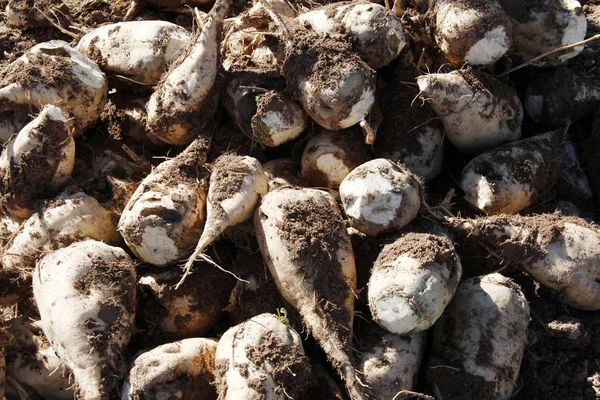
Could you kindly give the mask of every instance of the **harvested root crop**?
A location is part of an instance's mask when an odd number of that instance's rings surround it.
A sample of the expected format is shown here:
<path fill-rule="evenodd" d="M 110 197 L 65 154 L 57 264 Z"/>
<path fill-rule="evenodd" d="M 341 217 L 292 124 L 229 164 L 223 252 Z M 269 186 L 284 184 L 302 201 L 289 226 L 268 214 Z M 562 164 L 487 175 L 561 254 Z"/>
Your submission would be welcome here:
<path fill-rule="evenodd" d="M 58 106 L 65 114 L 67 118 L 72 118 L 74 133 L 78 134 L 95 122 L 100 116 L 107 99 L 107 81 L 105 76 L 95 63 L 72 48 L 66 42 L 54 40 L 36 45 L 9 66 L 0 82 L 0 111 L 20 109 L 24 106 L 29 107 L 34 110 L 39 110 L 46 105 L 51 104 Z"/>
<path fill-rule="evenodd" d="M 431 2 L 433 15 L 431 23 L 435 42 L 451 65 L 458 67 L 467 64 L 474 66 L 484 66 L 493 64 L 505 54 L 511 47 L 512 30 L 510 20 L 497 0 L 480 1 L 476 0 L 439 0 Z"/>
<path fill-rule="evenodd" d="M 266 75 L 258 75 L 243 73 L 230 81 L 226 88 L 224 102 L 229 114 L 233 117 L 236 124 L 244 134 L 255 142 L 268 147 L 277 147 L 298 137 L 306 128 L 308 118 L 302 107 L 290 96 L 281 91 L 285 84 Z"/>
<path fill-rule="evenodd" d="M 216 368 L 215 375 L 219 399 L 228 400 L 247 400 L 261 398 L 279 400 L 302 397 L 310 387 L 317 384 L 311 368 L 310 363 L 304 352 L 300 335 L 272 314 L 265 313 L 252 318 L 227 330 L 220 339 L 216 352 Z"/>
<path fill-rule="evenodd" d="M 519 139 L 521 134 L 521 124 L 523 117 L 523 108 L 515 90 L 507 85 L 484 73 L 475 72 L 469 69 L 442 74 L 438 73 L 420 76 L 417 80 L 419 86 L 421 99 L 428 102 L 440 118 L 445 127 L 446 135 L 449 141 L 460 150 L 469 153 L 478 153 L 497 146 L 505 142 Z"/>
<path fill-rule="evenodd" d="M 494 274 L 471 278 L 461 283 L 452 301 L 442 317 L 433 328 L 433 348 L 427 371 L 429 380 L 437 398 L 452 399 L 471 399 L 469 398 L 504 400 L 510 399 L 516 387 L 516 382 L 527 341 L 527 329 L 530 317 L 528 303 L 520 289 L 516 284 L 499 274 Z"/>
<path fill-rule="evenodd" d="M 354 291 L 356 287 L 356 271 L 350 238 L 346 230 L 337 204 L 329 194 L 319 190 L 284 187 L 266 194 L 254 217 L 255 229 L 261 252 L 281 294 L 299 313 L 308 329 L 324 351 L 335 368 L 343 378 L 352 399 L 366 399 L 360 384 L 351 357 L 352 328 L 354 313 Z"/>
<path fill-rule="evenodd" d="M 222 22 L 226 15 L 232 0 L 217 0 L 214 5 L 202 30 L 191 39 L 190 43 L 183 51 L 179 60 L 173 63 L 162 79 L 146 105 L 148 130 L 154 135 L 164 142 L 176 145 L 186 145 L 192 142 L 206 127 L 215 111 L 216 105 L 210 107 L 212 90 L 217 77 L 218 63 L 218 38 L 220 34 Z M 202 106 L 208 106 L 209 110 L 201 112 Z"/>
<path fill-rule="evenodd" d="M 162 266 L 184 259 L 193 251 L 194 246 L 201 234 L 205 220 L 204 208 L 206 200 L 207 174 L 203 166 L 206 159 L 210 141 L 201 136 L 175 158 L 163 162 L 157 167 L 142 181 L 124 209 L 118 224 L 118 228 L 127 245 L 139 259 L 151 264 Z"/>
<path fill-rule="evenodd" d="M 310 117 L 318 124 L 327 129 L 335 131 L 350 127 L 362 121 L 372 109 L 374 100 L 376 73 L 350 49 L 350 45 L 340 38 L 332 37 L 323 38 L 313 31 L 292 20 L 285 21 L 269 6 L 265 6 L 272 18 L 277 22 L 286 42 L 285 59 L 283 63 L 282 71 L 289 88 L 300 102 Z"/>
<path fill-rule="evenodd" d="M 375 327 L 370 327 L 367 332 L 361 333 L 361 351 L 359 359 L 359 369 L 364 374 L 363 381 L 370 389 L 374 399 L 392 399 L 402 390 L 414 390 L 417 381 L 417 377 L 424 354 L 426 339 L 426 334 L 421 332 L 405 336 L 395 335 Z"/>
<path fill-rule="evenodd" d="M 530 78 L 524 100 L 525 111 L 537 123 L 552 127 L 561 127 L 577 121 L 595 109 L 600 103 L 600 84 L 595 80 L 583 76 L 565 67 L 560 67 L 547 70 L 539 70 Z"/>
<path fill-rule="evenodd" d="M 376 158 L 385 158 L 397 163 L 402 163 L 413 173 L 426 180 L 430 180 L 434 178 L 441 172 L 444 158 L 444 150 L 445 146 L 443 125 L 429 105 L 424 103 L 420 108 L 412 102 L 418 94 L 418 89 L 411 85 L 404 84 L 415 79 L 417 71 L 404 62 L 398 64 L 394 69 L 378 76 L 378 95 L 387 100 L 380 102 L 383 119 L 374 146 Z"/>
<path fill-rule="evenodd" d="M 162 74 L 180 55 L 187 46 L 191 39 L 190 34 L 180 26 L 164 21 L 130 21 L 101 26 L 81 38 L 76 48 L 80 52 L 96 62 L 103 71 L 123 75 L 138 82 L 150 85 L 158 84 Z"/>
<path fill-rule="evenodd" d="M 291 158 L 283 158 L 281 159 L 275 159 L 267 162 L 262 165 L 264 171 L 269 181 L 269 190 L 273 190 L 279 187 L 287 185 L 306 186 L 304 181 L 300 177 L 300 170 Z"/>
<path fill-rule="evenodd" d="M 48 27 L 55 21 L 50 19 L 50 15 L 61 23 L 68 22 L 66 15 L 69 11 L 67 5 L 60 0 L 49 0 L 45 1 L 33 0 L 9 0 L 4 11 L 5 19 L 7 25 L 13 27 L 24 29 Z"/>
<path fill-rule="evenodd" d="M 297 19 L 300 23 L 309 25 L 311 29 L 323 36 L 335 35 L 344 32 L 349 32 L 354 45 L 354 49 L 369 66 L 375 70 L 387 65 L 399 55 L 407 43 L 400 20 L 389 10 L 379 4 L 367 2 L 341 2 L 317 8 L 298 16 Z"/>
<path fill-rule="evenodd" d="M 401 164 L 395 164 L 386 159 L 376 159 L 365 163 L 356 168 L 346 176 L 340 185 L 339 192 L 344 209 L 353 227 L 361 232 L 370 236 L 376 236 L 384 232 L 399 229 L 411 222 L 417 215 L 420 207 L 423 194 L 423 189 L 418 178 L 410 172 Z"/>
<path fill-rule="evenodd" d="M 4 209 L 13 217 L 24 219 L 29 217 L 33 211 L 34 203 L 38 200 L 55 195 L 70 179 L 74 167 L 75 157 L 75 143 L 72 137 L 72 123 L 67 118 L 61 109 L 48 104 L 35 119 L 28 124 L 6 144 L 0 156 L 0 208 Z"/>
<path fill-rule="evenodd" d="M 215 355 L 217 347 L 217 340 L 205 338 L 190 338 L 162 345 L 140 354 L 133 360 L 129 375 L 123 387 L 121 395 L 121 400 L 133 400 L 141 398 L 151 400 L 171 399 L 176 398 L 188 400 L 211 400 L 216 398 L 215 388 L 210 384 L 214 381 L 215 365 Z"/>
<path fill-rule="evenodd" d="M 140 144 L 149 149 L 157 149 L 166 144 L 146 129 L 146 114 L 145 105 L 148 99 L 148 95 L 141 95 L 137 96 L 127 91 L 121 91 L 110 96 L 109 101 L 105 107 L 99 123 L 112 137 Z"/>
<path fill-rule="evenodd" d="M 8 244 L 1 259 L 2 264 L 6 268 L 20 271 L 24 276 L 29 277 L 39 259 L 46 254 L 60 248 L 66 247 L 72 243 L 89 238 L 115 245 L 119 244 L 121 239 L 117 229 L 118 217 L 104 208 L 93 198 L 81 192 L 64 193 L 52 200 L 47 201 L 40 205 L 39 209 L 24 224 Z"/>
<path fill-rule="evenodd" d="M 549 51 L 581 41 L 585 38 L 587 23 L 584 13 L 579 2 L 575 0 L 498 0 L 512 21 L 513 43 L 514 52 L 521 57 L 523 61 L 527 61 Z M 584 46 L 579 46 L 572 49 L 547 56 L 533 64 L 539 66 L 549 66 L 561 64 L 574 57 L 583 50 Z"/>
<path fill-rule="evenodd" d="M 408 233 L 401 236 L 392 243 L 384 246 L 373 266 L 368 287 L 368 301 L 374 321 L 389 332 L 402 335 L 423 331 L 431 327 L 440 316 L 452 298 L 460 281 L 462 274 L 462 266 L 451 241 L 446 237 L 422 233 Z"/>
<path fill-rule="evenodd" d="M 506 262 L 522 267 L 535 279 L 543 285 L 555 291 L 562 301 L 573 307 L 586 310 L 600 310 L 600 304 L 600 235 L 600 230 L 597 225 L 591 224 L 580 218 L 563 216 L 559 214 L 541 214 L 530 216 L 506 215 L 477 219 L 449 219 L 449 229 L 458 236 L 461 243 L 485 246 L 485 252 L 493 251 Z"/>
<path fill-rule="evenodd" d="M 139 286 L 147 296 L 141 311 L 145 322 L 177 338 L 196 337 L 201 336 L 213 326 L 221 316 L 228 303 L 235 281 L 232 276 L 223 276 L 222 272 L 204 262 L 196 262 L 197 271 L 193 274 L 175 291 L 174 286 L 180 279 L 179 272 L 172 271 L 151 272 L 143 275 L 139 280 Z"/>
<path fill-rule="evenodd" d="M 321 128 L 317 134 L 309 139 L 304 149 L 301 160 L 302 177 L 312 186 L 330 188 L 337 190 L 344 179 L 352 170 L 371 159 L 367 146 L 363 142 L 362 135 L 353 129 L 341 132 L 332 132 Z"/>
<path fill-rule="evenodd" d="M 461 175 L 460 185 L 465 194 L 465 198 L 469 203 L 488 214 L 516 213 L 539 201 L 552 192 L 560 172 L 563 151 L 562 140 L 563 136 L 561 131 L 556 131 L 511 143 L 488 151 L 471 160 L 465 167 Z"/>
<path fill-rule="evenodd" d="M 118 380 L 125 372 L 121 360 L 123 350 L 128 343 L 133 330 L 136 280 L 135 266 L 130 258 L 122 249 L 92 240 L 87 240 L 56 251 L 43 258 L 38 264 L 33 274 L 33 286 L 34 298 L 40 312 L 42 328 L 52 347 L 60 358 L 73 372 L 77 386 L 78 397 L 84 400 L 99 399 L 108 399 Z"/>
<path fill-rule="evenodd" d="M 209 181 L 208 195 L 206 203 L 206 224 L 194 251 L 184 266 L 184 274 L 177 288 L 183 283 L 185 279 L 191 272 L 192 266 L 196 259 L 201 258 L 216 265 L 204 252 L 208 246 L 218 239 L 225 229 L 250 219 L 261 197 L 268 193 L 268 181 L 260 163 L 253 157 L 245 156 L 223 155 L 215 162 Z"/>
<path fill-rule="evenodd" d="M 42 331 L 40 321 L 31 321 L 22 317 L 10 321 L 6 331 L 11 338 L 7 345 L 6 357 L 7 365 L 7 375 L 13 378 L 21 385 L 33 389 L 38 395 L 57 400 L 70 400 L 74 399 L 73 383 L 70 377 L 71 372 L 56 354 Z"/>

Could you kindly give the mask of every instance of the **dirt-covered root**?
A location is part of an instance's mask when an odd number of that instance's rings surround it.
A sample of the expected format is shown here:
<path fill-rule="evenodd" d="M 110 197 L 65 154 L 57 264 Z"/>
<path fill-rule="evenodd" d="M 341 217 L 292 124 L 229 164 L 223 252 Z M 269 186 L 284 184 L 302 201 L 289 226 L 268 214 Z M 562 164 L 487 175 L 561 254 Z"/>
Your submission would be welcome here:
<path fill-rule="evenodd" d="M 487 252 L 493 251 L 507 262 L 522 267 L 541 284 L 554 290 L 564 302 L 573 307 L 586 310 L 600 310 L 600 230 L 597 225 L 588 223 L 583 218 L 569 217 L 556 213 L 527 216 L 507 215 L 476 219 L 448 219 L 448 227 L 457 237 L 463 247 L 468 245 L 472 249 L 484 246 Z"/>
<path fill-rule="evenodd" d="M 181 52 L 186 48 L 191 39 L 191 35 L 182 27 L 166 21 L 131 21 L 105 25 L 98 28 L 81 38 L 76 48 L 80 52 L 98 64 L 103 71 L 121 75 L 148 85 L 154 85 L 158 83 L 163 72 L 179 57 Z"/>
<path fill-rule="evenodd" d="M 350 129 L 338 132 L 334 132 L 323 129 L 319 129 L 316 134 L 308 140 L 302 153 L 301 166 L 302 178 L 314 187 L 331 188 L 337 190 L 346 176 L 354 169 L 372 158 L 368 148 L 364 143 L 363 134 L 356 129 Z"/>
<path fill-rule="evenodd" d="M 60 25 L 67 25 L 69 12 L 68 6 L 60 0 L 9 0 L 4 11 L 5 21 L 8 26 L 19 28 L 24 30 L 33 28 L 50 27 L 52 23 Z"/>
<path fill-rule="evenodd" d="M 303 133 L 308 123 L 308 118 L 302 107 L 290 96 L 284 93 L 271 91 L 266 93 L 256 96 L 257 110 L 251 121 L 253 136 L 254 140 L 268 147 L 276 147 L 295 139 Z"/>
<path fill-rule="evenodd" d="M 553 190 L 560 172 L 564 149 L 562 142 L 563 135 L 561 131 L 555 131 L 507 144 L 488 151 L 474 158 L 466 165 L 461 174 L 460 187 L 465 193 L 465 200 L 477 208 L 490 215 L 503 213 L 512 214 L 518 212 L 548 196 Z"/>
<path fill-rule="evenodd" d="M 476 66 L 484 66 L 493 64 L 499 59 L 510 49 L 512 33 L 509 19 L 497 0 L 440 0 L 430 2 L 433 15 L 430 22 L 435 42 L 446 58 L 455 67 L 459 67 L 465 64 Z"/>
<path fill-rule="evenodd" d="M 146 105 L 148 130 L 159 139 L 167 143 L 177 145 L 188 145 L 199 135 L 206 126 L 206 122 L 211 120 L 216 109 L 216 105 L 213 96 L 217 95 L 215 85 L 219 65 L 218 58 L 219 37 L 221 33 L 221 27 L 232 0 L 217 0 L 210 13 L 206 22 L 200 31 L 191 39 L 189 44 L 183 50 L 178 60 L 172 63 L 170 69 L 166 72 Z"/>
<path fill-rule="evenodd" d="M 303 109 L 290 95 L 283 93 L 285 86 L 285 81 L 266 74 L 259 75 L 247 72 L 234 74 L 226 87 L 224 93 L 224 103 L 229 114 L 240 129 L 255 143 L 269 147 L 277 147 L 298 137 L 305 130 L 308 120 L 307 116 Z"/>
<path fill-rule="evenodd" d="M 120 91 L 110 96 L 100 118 L 99 125 L 104 130 L 113 138 L 117 140 L 122 140 L 128 143 L 136 143 L 141 145 L 145 148 L 155 150 L 165 146 L 165 143 L 154 136 L 146 127 L 146 120 L 147 118 L 145 106 L 149 96 L 143 94 L 139 95 L 133 94 L 126 91 Z"/>
<path fill-rule="evenodd" d="M 375 159 L 361 165 L 353 170 L 344 178 L 339 188 L 341 200 L 346 214 L 354 228 L 370 236 L 376 236 L 384 232 L 399 229 L 411 222 L 417 215 L 422 201 L 423 189 L 420 180 L 401 164 L 396 164 L 386 159 Z"/>
<path fill-rule="evenodd" d="M 404 83 L 413 81 L 419 72 L 403 59 L 379 75 L 378 80 L 377 92 L 383 118 L 374 144 L 375 156 L 404 164 L 411 172 L 426 180 L 430 180 L 434 178 L 441 172 L 444 158 L 444 150 L 445 146 L 443 125 L 429 105 L 425 104 L 421 106 L 412 103 L 419 91 L 414 85 Z"/>
<path fill-rule="evenodd" d="M 87 240 L 56 251 L 43 258 L 37 265 L 33 275 L 33 285 L 34 298 L 39 310 L 42 328 L 52 347 L 60 358 L 73 372 L 77 386 L 78 398 L 85 400 L 107 400 L 118 381 L 126 373 L 122 364 L 122 353 L 132 334 L 135 310 L 136 273 L 133 261 L 122 249 L 93 240 Z"/>
<path fill-rule="evenodd" d="M 13 378 L 22 386 L 30 388 L 39 395 L 58 400 L 72 400 L 74 396 L 73 383 L 70 370 L 55 353 L 41 329 L 40 321 L 32 321 L 23 317 L 11 320 L 7 325 L 7 333 L 10 339 L 7 344 L 6 353 L 7 375 Z M 14 390 L 9 383 L 8 393 L 12 394 Z"/>
<path fill-rule="evenodd" d="M 360 333 L 358 346 L 360 350 L 358 358 L 358 368 L 363 374 L 363 382 L 369 387 L 374 399 L 393 399 L 400 390 L 414 390 L 425 350 L 426 334 L 422 332 L 404 336 L 396 335 L 383 330 L 373 325 Z"/>
<path fill-rule="evenodd" d="M 224 333 L 217 346 L 215 379 L 220 400 L 240 400 L 260 398 L 278 400 L 293 398 L 302 398 L 309 388 L 317 384 L 309 360 L 304 352 L 300 335 L 275 315 L 265 312 L 231 328 Z"/>
<path fill-rule="evenodd" d="M 41 203 L 34 214 L 28 219 L 14 236 L 8 244 L 1 258 L 1 262 L 4 268 L 20 271 L 26 280 L 28 279 L 36 264 L 43 256 L 57 249 L 66 247 L 75 242 L 90 238 L 113 245 L 121 244 L 121 238 L 117 230 L 118 217 L 101 206 L 98 201 L 82 192 L 65 192 L 55 198 Z"/>
<path fill-rule="evenodd" d="M 354 49 L 369 66 L 375 70 L 387 65 L 398 56 L 407 44 L 403 28 L 401 22 L 392 12 L 381 5 L 372 2 L 345 2 L 332 4 L 314 9 L 298 16 L 298 21 L 323 36 L 339 34 L 343 32 L 349 32 Z"/>
<path fill-rule="evenodd" d="M 427 369 L 428 380 L 437 398 L 456 399 L 509 400 L 514 392 L 522 358 L 527 342 L 527 330 L 530 318 L 529 306 L 525 297 L 518 286 L 507 278 L 499 274 L 493 274 L 468 279 L 460 284 L 451 303 L 433 328 L 432 354 Z"/>
<path fill-rule="evenodd" d="M 476 72 L 470 69 L 452 71 L 446 74 L 438 73 L 420 76 L 417 80 L 419 86 L 421 99 L 428 102 L 440 118 L 445 128 L 447 138 L 458 149 L 467 153 L 478 153 L 497 146 L 505 142 L 520 139 L 523 114 L 523 108 L 515 90 L 511 87 L 482 72 Z"/>
<path fill-rule="evenodd" d="M 144 304 L 140 309 L 145 322 L 177 338 L 200 337 L 218 321 L 228 303 L 233 288 L 235 284 L 235 278 L 222 272 L 207 262 L 200 261 L 194 266 L 195 272 L 175 291 L 174 286 L 181 278 L 178 271 L 149 272 L 139 278 L 139 288 L 146 294 Z"/>
<path fill-rule="evenodd" d="M 74 133 L 78 134 L 91 125 L 99 118 L 107 99 L 107 82 L 106 77 L 94 62 L 72 48 L 65 42 L 57 40 L 37 44 L 21 57 L 10 64 L 0 82 L 0 112 L 19 108 L 25 105 L 34 110 L 38 110 L 49 104 L 58 105 L 68 118 L 72 118 Z"/>
<path fill-rule="evenodd" d="M 140 354 L 134 359 L 121 393 L 121 400 L 133 400 L 141 398 L 148 400 L 174 399 L 199 400 L 212 400 L 216 398 L 215 389 L 212 385 L 215 372 L 215 355 L 217 347 L 217 341 L 209 338 L 191 338 L 165 344 Z"/>
<path fill-rule="evenodd" d="M 6 144 L 0 156 L 0 207 L 13 217 L 25 219 L 32 214 L 35 202 L 41 199 L 51 197 L 57 193 L 69 180 L 73 171 L 75 159 L 75 143 L 72 136 L 72 121 L 67 118 L 61 109 L 50 105 L 44 107 L 40 114 Z"/>
<path fill-rule="evenodd" d="M 518 0 L 499 0 L 506 13 L 510 17 L 513 34 L 513 52 L 525 61 L 529 60 L 549 51 L 584 40 L 587 28 L 587 23 L 585 15 L 579 2 L 575 0 L 546 0 L 536 1 L 528 0 L 524 1 Z M 583 50 L 584 46 L 579 46 L 572 49 L 551 55 L 535 62 L 534 65 L 543 66 L 559 65 L 576 56 Z"/>
<path fill-rule="evenodd" d="M 368 286 L 368 301 L 374 321 L 383 328 L 392 333 L 403 335 L 426 330 L 431 327 L 440 316 L 454 295 L 462 275 L 462 266 L 452 243 L 447 237 L 422 233 L 408 233 L 401 236 L 392 243 L 384 246 L 373 266 Z"/>
<path fill-rule="evenodd" d="M 523 103 L 527 113 L 536 123 L 551 127 L 560 127 L 576 122 L 596 108 L 600 103 L 600 84 L 595 80 L 583 76 L 570 68 L 562 66 L 546 70 L 537 70 L 530 78 Z"/>
<path fill-rule="evenodd" d="M 175 158 L 163 162 L 157 167 L 142 181 L 122 212 L 118 228 L 127 245 L 139 259 L 154 265 L 166 265 L 183 259 L 191 254 L 201 234 L 205 220 L 205 209 L 208 173 L 203 166 L 207 156 L 209 140 L 201 136 Z"/>
<path fill-rule="evenodd" d="M 0 113 L 0 145 L 1 145 L 9 141 L 9 140 L 13 135 L 18 133 L 31 119 L 28 112 L 24 109 L 11 110 Z"/>
<path fill-rule="evenodd" d="M 289 87 L 311 118 L 318 124 L 327 129 L 335 131 L 351 127 L 364 119 L 370 112 L 375 101 L 375 93 L 376 73 L 356 54 L 352 52 L 348 43 L 338 36 L 323 38 L 309 30 L 292 24 L 293 29 L 289 34 L 294 38 L 287 44 L 285 61 L 283 65 L 283 74 Z"/>
<path fill-rule="evenodd" d="M 263 169 L 269 181 L 269 190 L 273 190 L 279 187 L 288 185 L 307 186 L 307 184 L 304 180 L 300 178 L 300 170 L 294 161 L 289 158 L 283 158 L 271 160 L 263 164 Z"/>
<path fill-rule="evenodd" d="M 344 381 L 352 399 L 364 399 L 364 388 L 360 385 L 351 356 L 352 326 L 354 317 L 354 304 L 356 285 L 356 271 L 350 238 L 345 228 L 340 211 L 333 197 L 324 191 L 292 187 L 282 187 L 266 194 L 254 217 L 254 225 L 261 252 L 281 294 L 301 315 L 304 323 L 323 350 Z"/>

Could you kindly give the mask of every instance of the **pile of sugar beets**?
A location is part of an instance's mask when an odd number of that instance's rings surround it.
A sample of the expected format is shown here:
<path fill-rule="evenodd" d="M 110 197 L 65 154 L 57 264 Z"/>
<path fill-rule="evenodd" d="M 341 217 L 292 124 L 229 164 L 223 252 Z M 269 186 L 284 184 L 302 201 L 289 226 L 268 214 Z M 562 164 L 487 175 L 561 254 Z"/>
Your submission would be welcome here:
<path fill-rule="evenodd" d="M 0 268 L 0 398 L 17 399 L 411 399 L 510 399 L 524 382 L 518 380 L 533 313 L 519 283 L 549 291 L 567 309 L 600 310 L 600 229 L 595 223 L 595 199 L 600 193 L 600 131 L 590 122 L 600 99 L 600 83 L 593 75 L 594 43 L 586 40 L 587 22 L 581 5 L 574 0 L 417 0 L 333 2 L 272 0 L 132 1 L 117 22 L 86 27 L 71 3 L 58 0 L 10 0 L 6 4 L 0 31 L 49 32 L 72 41 L 43 40 L 2 64 L 0 80 Z"/>

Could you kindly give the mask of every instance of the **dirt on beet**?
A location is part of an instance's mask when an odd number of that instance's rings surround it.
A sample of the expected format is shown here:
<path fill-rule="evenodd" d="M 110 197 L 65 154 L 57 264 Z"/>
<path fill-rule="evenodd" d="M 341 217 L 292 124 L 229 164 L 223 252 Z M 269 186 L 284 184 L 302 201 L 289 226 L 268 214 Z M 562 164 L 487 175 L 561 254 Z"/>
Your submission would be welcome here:
<path fill-rule="evenodd" d="M 418 158 L 420 163 L 429 169 L 436 160 L 443 147 L 443 138 L 440 138 L 438 147 L 431 150 L 424 147 L 420 139 L 431 128 L 443 133 L 443 126 L 438 117 L 427 103 L 416 100 L 419 90 L 414 81 L 419 72 L 415 69 L 406 68 L 406 59 L 396 65 L 392 64 L 379 75 L 377 95 L 383 116 L 383 120 L 375 145 L 375 152 L 376 156 L 390 159 L 395 162 L 403 162 L 408 158 Z"/>
<path fill-rule="evenodd" d="M 351 341 L 352 337 L 348 328 L 352 319 L 351 310 L 347 309 L 345 305 L 349 296 L 354 296 L 353 289 L 342 275 L 342 267 L 337 258 L 338 250 L 351 246 L 341 215 L 333 210 L 326 200 L 319 201 L 312 199 L 298 203 L 292 203 L 281 207 L 282 217 L 278 227 L 283 241 L 290 246 L 289 253 L 293 255 L 293 261 L 299 263 L 299 270 L 303 272 L 304 279 L 314 292 L 315 302 L 312 312 L 325 319 L 331 335 L 336 335 L 346 353 L 350 354 Z M 320 336 L 325 332 L 317 332 Z"/>
<path fill-rule="evenodd" d="M 284 342 L 273 333 L 269 332 L 263 336 L 259 346 L 253 347 L 246 348 L 246 353 L 249 360 L 256 365 L 270 365 L 270 373 L 277 384 L 274 390 L 276 393 L 285 393 L 292 398 L 297 398 L 302 399 L 306 391 L 316 384 L 315 378 L 312 372 L 309 359 L 296 348 Z"/>
<path fill-rule="evenodd" d="M 332 177 L 319 168 L 317 159 L 326 155 L 330 155 L 336 159 L 335 162 L 351 171 L 360 165 L 368 161 L 372 158 L 372 153 L 364 142 L 364 135 L 359 127 L 353 127 L 335 132 L 326 130 L 320 127 L 316 127 L 315 140 L 309 141 L 303 153 L 303 158 L 312 159 L 312 162 L 307 161 L 303 162 L 302 174 L 302 178 L 310 182 L 313 187 L 324 187 L 338 190 L 339 186 L 338 182 L 332 181 Z"/>
<path fill-rule="evenodd" d="M 173 334 L 179 339 L 204 335 L 207 330 L 211 328 L 210 322 L 217 320 L 229 302 L 230 296 L 235 283 L 235 278 L 204 261 L 196 261 L 193 266 L 194 271 L 177 290 L 173 289 L 181 277 L 179 272 L 166 272 L 157 270 L 141 277 L 154 278 L 146 284 L 140 286 L 145 293 L 143 305 L 140 310 L 146 323 Z M 188 299 L 187 307 L 176 307 L 177 303 L 186 298 Z M 229 262 L 222 267 L 229 268 Z M 223 261 L 227 260 L 219 257 Z"/>
<path fill-rule="evenodd" d="M 437 264 L 447 266 L 450 272 L 449 281 L 456 280 L 457 267 L 460 261 L 451 242 L 446 238 L 441 236 L 422 233 L 417 233 L 409 232 L 400 236 L 397 240 L 390 244 L 384 246 L 372 268 L 386 268 L 397 260 L 401 256 L 411 257 L 420 261 L 424 269 L 430 264 Z"/>
<path fill-rule="evenodd" d="M 69 157 L 66 151 L 71 136 L 70 129 L 70 124 L 60 121 L 55 121 L 48 117 L 42 121 L 38 127 L 31 130 L 30 135 L 42 144 L 22 154 L 18 163 L 10 161 L 8 167 L 0 170 L 0 208 L 11 209 L 32 209 L 36 201 L 55 196 L 59 190 L 53 182 L 59 166 Z"/>

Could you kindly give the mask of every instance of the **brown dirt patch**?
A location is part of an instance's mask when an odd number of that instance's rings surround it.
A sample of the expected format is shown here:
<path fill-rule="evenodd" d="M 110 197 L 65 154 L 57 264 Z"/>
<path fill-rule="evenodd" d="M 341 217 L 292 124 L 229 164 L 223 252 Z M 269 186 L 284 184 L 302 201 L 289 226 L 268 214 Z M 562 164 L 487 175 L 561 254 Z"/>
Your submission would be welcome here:
<path fill-rule="evenodd" d="M 451 273 L 449 281 L 457 280 L 457 268 L 459 261 L 458 257 L 452 244 L 448 239 L 441 236 L 421 233 L 416 233 L 408 232 L 400 237 L 392 243 L 384 246 L 372 268 L 388 268 L 388 265 L 394 262 L 398 257 L 403 256 L 411 257 L 421 261 L 423 269 L 433 263 L 447 266 Z"/>
<path fill-rule="evenodd" d="M 268 332 L 263 338 L 259 346 L 255 347 L 250 347 L 246 349 L 247 355 L 249 360 L 256 365 L 264 365 L 268 363 L 271 367 L 270 373 L 278 386 L 274 389 L 275 393 L 285 393 L 293 398 L 303 398 L 302 395 L 311 387 L 315 385 L 315 380 L 309 360 L 306 355 L 301 352 L 296 348 L 284 342 L 272 332 Z"/>
<path fill-rule="evenodd" d="M 329 332 L 312 332 L 318 341 L 324 340 L 324 334 L 336 335 L 343 349 L 350 355 L 351 333 L 348 329 L 348 324 L 351 318 L 350 311 L 344 306 L 349 296 L 353 296 L 352 289 L 341 274 L 341 266 L 336 257 L 337 252 L 348 240 L 343 221 L 340 214 L 334 211 L 324 200 L 319 201 L 311 199 L 300 203 L 294 202 L 282 207 L 282 217 L 279 227 L 283 240 L 290 245 L 289 251 L 299 271 L 302 271 L 306 285 L 314 291 L 315 304 L 312 312 L 321 318 L 325 318 L 327 327 L 331 328 Z M 312 296 L 312 292 L 306 294 Z"/>

